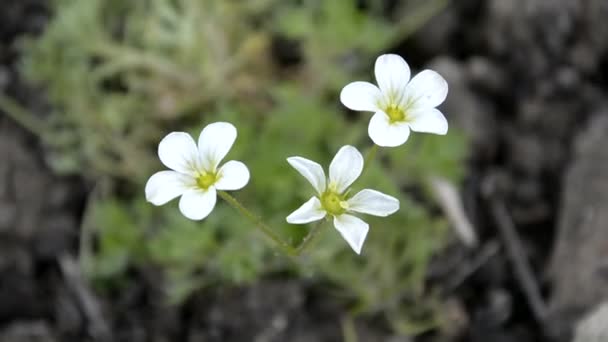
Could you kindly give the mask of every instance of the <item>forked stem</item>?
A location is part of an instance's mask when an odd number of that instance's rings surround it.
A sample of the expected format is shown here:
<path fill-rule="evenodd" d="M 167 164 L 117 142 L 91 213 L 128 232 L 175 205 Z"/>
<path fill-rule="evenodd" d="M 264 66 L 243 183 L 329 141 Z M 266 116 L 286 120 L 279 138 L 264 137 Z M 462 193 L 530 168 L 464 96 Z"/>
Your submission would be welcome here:
<path fill-rule="evenodd" d="M 270 226 L 265 223 L 261 218 L 253 213 L 243 205 L 235 198 L 226 192 L 224 191 L 218 191 L 219 196 L 245 217 L 256 227 L 270 239 L 271 239 L 281 251 L 290 256 L 299 256 L 310 247 L 315 239 L 321 231 L 323 226 L 323 221 L 319 221 L 302 240 L 300 244 L 296 247 L 293 246 L 285 241 L 273 231 Z"/>
<path fill-rule="evenodd" d="M 259 229 L 269 238 L 285 253 L 289 255 L 297 255 L 297 250 L 292 246 L 279 237 L 260 217 L 254 214 L 246 208 L 235 198 L 230 195 L 224 191 L 218 191 L 219 196 L 228 203 L 239 212 L 253 224 Z"/>

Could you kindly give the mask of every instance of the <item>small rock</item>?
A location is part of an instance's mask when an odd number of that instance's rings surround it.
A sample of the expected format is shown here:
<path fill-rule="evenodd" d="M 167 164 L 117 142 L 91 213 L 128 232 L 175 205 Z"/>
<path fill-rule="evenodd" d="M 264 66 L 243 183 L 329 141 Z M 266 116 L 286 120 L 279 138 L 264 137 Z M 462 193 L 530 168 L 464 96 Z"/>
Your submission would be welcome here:
<path fill-rule="evenodd" d="M 584 318 L 577 326 L 574 342 L 601 342 L 608 341 L 608 303 L 604 303 L 595 311 Z"/>
<path fill-rule="evenodd" d="M 513 309 L 513 301 L 510 293 L 503 289 L 498 288 L 492 289 L 487 293 L 485 300 L 487 306 L 482 310 L 476 312 L 476 320 L 482 320 L 486 326 L 493 327 L 499 327 L 511 317 Z"/>
<path fill-rule="evenodd" d="M 508 85 L 506 76 L 500 68 L 487 58 L 479 56 L 473 56 L 468 62 L 468 71 L 472 84 L 489 92 L 498 93 L 504 90 Z"/>
<path fill-rule="evenodd" d="M 49 328 L 46 323 L 34 321 L 35 322 L 17 322 L 8 326 L 4 331 L 0 332 L 0 342 L 52 342 L 56 341 Z"/>
<path fill-rule="evenodd" d="M 605 226 L 608 221 L 608 151 L 605 147 L 605 143 L 608 139 L 608 108 L 593 117 L 588 126 L 577 138 L 573 160 L 566 175 L 560 213 L 558 220 L 558 234 L 551 262 L 550 275 L 554 283 L 553 293 L 550 302 L 550 321 L 570 322 L 567 324 L 560 324 L 552 334 L 560 337 L 567 335 L 573 323 L 597 303 L 608 299 L 608 278 L 604 276 L 605 261 L 608 257 L 608 231 Z"/>

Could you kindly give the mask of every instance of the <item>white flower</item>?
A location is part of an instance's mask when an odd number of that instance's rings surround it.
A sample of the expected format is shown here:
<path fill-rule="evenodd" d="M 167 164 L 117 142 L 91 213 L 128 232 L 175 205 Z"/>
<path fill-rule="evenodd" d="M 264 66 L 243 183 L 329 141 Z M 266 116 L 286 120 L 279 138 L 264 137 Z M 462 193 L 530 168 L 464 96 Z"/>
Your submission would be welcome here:
<path fill-rule="evenodd" d="M 352 146 L 344 146 L 338 152 L 330 164 L 329 177 L 327 181 L 322 167 L 315 162 L 301 157 L 291 157 L 286 160 L 303 176 L 310 182 L 316 191 L 318 196 L 314 196 L 286 218 L 287 222 L 293 224 L 304 224 L 322 219 L 327 215 L 332 216 L 335 227 L 355 252 L 359 255 L 370 226 L 362 220 L 349 214 L 355 212 L 385 217 L 399 210 L 399 200 L 375 190 L 365 189 L 350 197 L 348 188 L 360 175 L 363 169 L 364 160 L 360 152 Z"/>
<path fill-rule="evenodd" d="M 193 139 L 189 134 L 182 132 L 173 132 L 167 135 L 159 144 L 158 153 L 161 162 L 172 171 L 159 171 L 151 176 L 146 185 L 145 189 L 146 199 L 154 205 L 162 205 L 181 195 L 179 207 L 183 215 L 192 220 L 201 220 L 208 216 L 215 206 L 217 198 L 216 190 L 237 190 L 242 188 L 249 182 L 250 174 L 248 169 L 242 162 L 230 160 L 218 168 L 219 164 L 229 151 L 237 137 L 237 130 L 232 124 L 224 122 L 217 122 L 207 125 L 202 131 L 198 140 L 198 147 Z"/>
<path fill-rule="evenodd" d="M 447 96 L 448 86 L 444 78 L 434 71 L 430 70 L 425 70 L 419 73 L 410 80 L 410 70 L 408 65 L 402 57 L 392 54 L 386 54 L 377 58 L 375 65 L 375 76 L 379 87 L 367 82 L 357 81 L 346 85 L 341 92 L 340 98 L 342 103 L 351 110 L 375 112 L 368 127 L 368 133 L 373 142 L 379 146 L 392 147 L 401 145 L 407 141 L 410 131 L 431 133 L 443 135 L 447 133 L 448 124 L 443 114 L 435 107 L 441 104 Z"/>

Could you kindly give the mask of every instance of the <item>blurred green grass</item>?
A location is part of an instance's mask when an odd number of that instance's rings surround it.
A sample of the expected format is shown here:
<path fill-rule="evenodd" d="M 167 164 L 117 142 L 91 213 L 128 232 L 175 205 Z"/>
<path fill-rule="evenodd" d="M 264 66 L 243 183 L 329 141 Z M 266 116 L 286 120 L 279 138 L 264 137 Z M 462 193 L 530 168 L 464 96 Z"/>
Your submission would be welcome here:
<path fill-rule="evenodd" d="M 43 85 L 53 109 L 38 132 L 49 151 L 49 162 L 57 172 L 79 174 L 96 186 L 83 225 L 82 258 L 86 273 L 100 290 L 128 285 L 128 269 L 153 266 L 163 270 L 167 300 L 177 304 L 202 287 L 252 283 L 261 277 L 278 274 L 308 279 L 332 289 L 357 314 L 382 314 L 397 331 L 405 333 L 426 329 L 435 323 L 436 305 L 423 283 L 427 261 L 444 243 L 446 224 L 443 218 L 430 213 L 434 203 L 428 191 L 428 176 L 440 176 L 457 183 L 463 175 L 463 160 L 468 150 L 465 138 L 452 129 L 447 136 L 413 135 L 405 146 L 381 151 L 377 161 L 355 185 L 355 191 L 367 186 L 399 197 L 402 210 L 387 219 L 365 218 L 372 227 L 361 256 L 355 255 L 333 229 L 327 228 L 310 252 L 294 264 L 275 252 L 261 234 L 221 201 L 211 215 L 202 222 L 192 222 L 180 215 L 175 203 L 156 208 L 144 201 L 143 186 L 150 175 L 163 168 L 155 152 L 159 140 L 172 130 L 186 131 L 197 137 L 203 126 L 217 120 L 233 122 L 240 134 L 228 158 L 242 160 L 251 168 L 251 183 L 235 196 L 257 213 L 264 217 L 282 237 L 296 245 L 310 228 L 285 224 L 285 217 L 313 194 L 311 188 L 284 160 L 296 154 L 327 165 L 340 146 L 351 143 L 363 151 L 372 145 L 367 135 L 368 114 L 350 115 L 338 102 L 339 89 L 353 80 L 371 79 L 374 58 L 420 26 L 444 5 L 446 1 L 400 1 L 389 19 L 382 11 L 382 1 L 369 1 L 367 10 L 358 9 L 355 1 L 295 1 L 261 0 L 248 1 L 196 0 L 54 0 L 55 16 L 41 37 L 26 42 L 22 71 L 32 82 Z M 278 39 L 292 43 L 282 49 L 302 60 L 295 65 L 282 64 L 276 44 Z"/>

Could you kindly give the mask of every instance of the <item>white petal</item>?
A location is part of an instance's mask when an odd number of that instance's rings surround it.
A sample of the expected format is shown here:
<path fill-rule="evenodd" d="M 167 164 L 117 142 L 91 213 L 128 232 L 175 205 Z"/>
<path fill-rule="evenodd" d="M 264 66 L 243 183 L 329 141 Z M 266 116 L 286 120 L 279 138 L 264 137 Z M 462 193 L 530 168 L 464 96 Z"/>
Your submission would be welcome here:
<path fill-rule="evenodd" d="M 360 111 L 370 111 L 375 112 L 378 108 L 378 103 L 382 96 L 380 89 L 371 83 L 358 81 L 359 82 L 353 82 L 345 86 L 342 90 L 340 95 L 340 99 L 343 104 L 351 110 Z"/>
<path fill-rule="evenodd" d="M 378 191 L 370 189 L 364 189 L 347 201 L 348 205 L 349 205 L 348 210 L 371 215 L 385 217 L 394 213 L 398 210 L 400 205 L 398 200 L 395 198 Z"/>
<path fill-rule="evenodd" d="M 334 217 L 334 225 L 335 227 L 351 247 L 359 255 L 362 247 L 366 237 L 369 230 L 369 225 L 362 220 L 354 216 L 345 214 Z"/>
<path fill-rule="evenodd" d="M 239 161 L 228 161 L 220 168 L 218 172 L 219 180 L 215 183 L 215 187 L 219 190 L 237 190 L 243 188 L 248 182 L 250 178 L 250 173 L 248 169 L 245 164 Z"/>
<path fill-rule="evenodd" d="M 446 99 L 448 91 L 448 85 L 446 80 L 436 72 L 431 70 L 424 70 L 416 75 L 407 86 L 406 91 L 406 101 L 413 102 L 415 107 L 435 107 L 442 103 Z"/>
<path fill-rule="evenodd" d="M 329 174 L 330 184 L 336 185 L 336 190 L 340 193 L 344 192 L 360 175 L 363 169 L 364 159 L 360 152 L 353 146 L 346 145 L 341 148 L 331 162 L 329 170 Z"/>
<path fill-rule="evenodd" d="M 322 208 L 320 201 L 317 197 L 313 197 L 305 203 L 299 208 L 290 214 L 286 219 L 288 223 L 293 224 L 303 224 L 311 222 L 320 220 L 326 216 L 326 212 Z"/>
<path fill-rule="evenodd" d="M 212 186 L 206 190 L 198 189 L 192 189 L 185 192 L 182 196 L 179 203 L 179 208 L 184 216 L 192 220 L 201 220 L 208 216 L 215 206 L 217 198 L 215 188 Z"/>
<path fill-rule="evenodd" d="M 388 147 L 393 147 L 401 145 L 405 143 L 409 137 L 410 131 L 408 124 L 404 122 L 390 123 L 389 117 L 383 112 L 377 112 L 371 119 L 368 128 L 368 133 L 373 142 L 379 146 Z"/>
<path fill-rule="evenodd" d="M 194 141 L 190 135 L 184 132 L 172 132 L 162 139 L 158 148 L 158 154 L 161 161 L 167 167 L 180 173 L 191 174 L 195 173 L 199 166 L 199 161 L 198 150 Z"/>
<path fill-rule="evenodd" d="M 445 135 L 448 130 L 448 122 L 442 113 L 437 108 L 426 109 L 420 108 L 408 113 L 409 125 L 412 131 L 438 134 Z"/>
<path fill-rule="evenodd" d="M 293 167 L 303 176 L 310 182 L 316 191 L 320 194 L 324 192 L 326 188 L 326 181 L 325 174 L 322 167 L 317 163 L 308 159 L 300 157 L 288 157 L 287 160 L 289 164 Z"/>
<path fill-rule="evenodd" d="M 375 65 L 375 72 L 376 80 L 383 94 L 393 96 L 398 95 L 404 91 L 410 79 L 410 69 L 408 65 L 401 56 L 393 54 L 385 54 L 377 58 Z"/>
<path fill-rule="evenodd" d="M 175 171 L 160 171 L 151 176 L 146 184 L 145 189 L 146 200 L 157 206 L 162 205 L 183 194 L 188 188 L 193 186 L 195 182 L 193 178 Z"/>
<path fill-rule="evenodd" d="M 206 171 L 215 172 L 217 167 L 221 161 L 229 151 L 236 139 L 237 135 L 237 130 L 232 124 L 225 122 L 217 122 L 208 125 L 203 129 L 199 137 L 198 146 L 200 153 L 202 165 Z"/>

